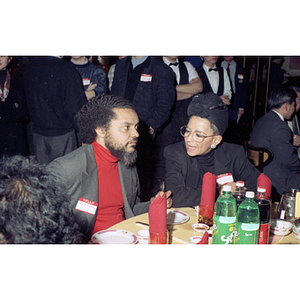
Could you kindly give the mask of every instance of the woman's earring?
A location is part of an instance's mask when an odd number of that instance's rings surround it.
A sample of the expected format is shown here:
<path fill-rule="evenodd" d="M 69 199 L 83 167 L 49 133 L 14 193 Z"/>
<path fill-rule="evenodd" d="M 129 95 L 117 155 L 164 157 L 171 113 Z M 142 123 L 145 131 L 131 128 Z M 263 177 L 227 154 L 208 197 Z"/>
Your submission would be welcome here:
<path fill-rule="evenodd" d="M 213 143 L 211 146 L 212 149 L 215 149 L 216 147 L 215 143 L 214 145 Z"/>

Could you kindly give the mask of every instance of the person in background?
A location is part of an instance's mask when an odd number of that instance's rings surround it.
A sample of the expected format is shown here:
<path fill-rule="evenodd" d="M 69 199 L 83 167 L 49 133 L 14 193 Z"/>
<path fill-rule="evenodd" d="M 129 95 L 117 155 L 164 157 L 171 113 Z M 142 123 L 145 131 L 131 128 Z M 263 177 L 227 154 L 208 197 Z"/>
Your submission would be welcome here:
<path fill-rule="evenodd" d="M 229 121 L 227 130 L 224 135 L 224 139 L 234 143 L 242 134 L 242 130 L 239 126 L 239 121 L 244 113 L 247 102 L 247 84 L 246 73 L 245 69 L 241 66 L 234 60 L 234 56 L 224 56 L 224 60 L 222 61 L 221 66 L 227 71 L 230 81 L 232 93 L 231 106 L 230 104 L 228 113 L 229 117 Z M 239 142 L 242 143 L 242 141 Z"/>
<path fill-rule="evenodd" d="M 166 188 L 172 190 L 173 207 L 196 206 L 200 203 L 202 187 L 202 180 L 205 173 L 209 172 L 217 176 L 227 173 L 232 174 L 233 182 L 229 183 L 234 190 L 236 181 L 241 180 L 245 182 L 245 186 L 251 190 L 256 191 L 256 187 L 257 179 L 260 173 L 248 159 L 242 146 L 228 143 L 222 141 L 222 136 L 227 128 L 228 120 L 228 116 L 227 107 L 217 95 L 213 93 L 195 95 L 187 111 L 189 118 L 188 125 L 181 127 L 181 133 L 185 140 L 183 141 L 166 147 L 164 153 L 166 160 Z"/>
<path fill-rule="evenodd" d="M 113 81 L 114 75 L 116 64 L 117 63 L 114 63 L 110 66 L 107 77 L 108 79 L 108 86 L 110 92 L 111 90 L 111 89 Z M 118 59 L 122 59 L 126 57 L 127 56 L 118 56 L 117 60 Z"/>
<path fill-rule="evenodd" d="M 76 134 L 76 127 L 74 121 L 74 116 L 78 111 L 87 101 L 82 86 L 82 82 L 79 73 L 71 63 L 63 60 L 60 57 L 49 56 L 45 57 L 38 57 L 31 60 L 27 66 L 23 75 L 26 99 L 30 121 L 30 130 L 28 134 L 28 138 L 30 143 L 30 154 L 35 156 L 39 162 L 48 164 L 52 160 L 75 150 L 78 146 Z"/>
<path fill-rule="evenodd" d="M 24 88 L 22 79 L 17 75 L 10 74 L 8 66 L 13 58 L 9 56 L 0 56 L 0 156 L 4 155 L 11 156 L 18 154 L 24 155 L 28 155 L 28 149 L 26 137 L 25 127 L 28 116 Z"/>
<path fill-rule="evenodd" d="M 196 69 L 201 66 L 202 66 L 203 62 L 203 60 L 201 56 L 185 56 L 184 61 L 186 61 L 192 64 L 195 69 Z"/>
<path fill-rule="evenodd" d="M 288 126 L 289 126 L 293 133 L 293 145 L 297 154 L 297 155 L 300 160 L 300 128 L 299 124 L 300 124 L 299 118 L 300 100 L 300 88 L 295 86 L 289 87 L 292 89 L 296 92 L 297 96 L 297 97 L 295 101 L 295 111 L 291 119 L 287 121 Z"/>
<path fill-rule="evenodd" d="M 270 179 L 278 194 L 281 194 L 292 189 L 300 189 L 300 162 L 294 150 L 292 139 L 292 132 L 285 121 L 291 118 L 295 110 L 295 100 L 298 96 L 294 90 L 284 87 L 280 87 L 272 90 L 268 99 L 268 105 L 269 111 L 256 122 L 250 135 L 251 145 L 258 147 L 262 147 L 270 149 L 273 153 L 273 159 L 270 164 L 264 167 L 264 172 Z"/>
<path fill-rule="evenodd" d="M 154 157 L 156 161 L 163 160 L 163 155 L 155 157 L 156 147 L 158 146 L 156 136 L 163 131 L 171 115 L 171 111 L 175 102 L 175 87 L 174 83 L 175 77 L 174 72 L 157 57 L 149 56 L 129 56 L 117 61 L 115 69 L 113 82 L 110 94 L 123 97 L 133 103 L 140 121 L 139 130 L 140 135 L 138 149 L 137 169 L 140 177 L 141 185 L 141 195 L 142 201 L 146 201 L 153 194 L 153 188 L 156 184 L 153 170 L 155 167 Z"/>
<path fill-rule="evenodd" d="M 88 241 L 95 232 L 106 229 L 123 220 L 148 211 L 150 202 L 155 200 L 155 196 L 146 202 L 141 202 L 139 196 L 139 180 L 135 165 L 137 154 L 136 147 L 139 135 L 138 131 L 139 119 L 132 103 L 121 97 L 106 94 L 91 99 L 77 114 L 76 118 L 79 128 L 79 136 L 85 144 L 71 153 L 55 160 L 48 165 L 48 169 L 59 176 L 66 186 L 66 192 L 71 198 L 71 206 L 75 214 L 76 221 L 80 226 L 81 230 L 86 236 Z M 167 191 L 167 207 L 172 206 L 171 192 Z"/>
<path fill-rule="evenodd" d="M 63 244 L 82 243 L 84 239 L 77 225 L 74 220 L 74 216 L 70 208 L 70 200 L 66 194 L 60 179 L 46 170 L 45 166 L 28 157 L 18 155 L 10 157 L 3 157 L 0 161 L 0 244 Z"/>
<path fill-rule="evenodd" d="M 203 56 L 204 60 L 204 64 L 196 69 L 203 84 L 203 93 L 205 94 L 209 92 L 212 92 L 218 95 L 227 106 L 231 105 L 230 99 L 231 101 L 232 94 L 229 77 L 227 72 L 224 68 L 216 66 L 217 61 L 219 56 Z"/>
<path fill-rule="evenodd" d="M 97 66 L 93 64 L 84 56 L 71 56 L 71 60 L 70 60 L 78 71 L 82 79 L 82 84 L 88 101 L 94 96 L 106 94 L 107 90 L 107 83 L 106 85 L 107 80 L 105 72 L 101 66 Z"/>
<path fill-rule="evenodd" d="M 270 70 L 269 90 L 269 94 L 273 89 L 280 87 L 288 82 L 288 79 L 284 77 L 284 71 L 281 67 L 284 61 L 284 57 L 282 56 L 272 56 L 271 59 L 272 60 Z"/>

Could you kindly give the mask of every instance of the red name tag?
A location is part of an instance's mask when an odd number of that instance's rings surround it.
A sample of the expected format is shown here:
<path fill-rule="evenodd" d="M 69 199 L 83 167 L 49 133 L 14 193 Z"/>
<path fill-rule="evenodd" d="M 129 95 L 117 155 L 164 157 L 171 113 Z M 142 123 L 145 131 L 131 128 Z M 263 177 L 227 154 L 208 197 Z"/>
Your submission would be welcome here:
<path fill-rule="evenodd" d="M 84 198 L 80 198 L 77 203 L 76 208 L 76 210 L 81 211 L 87 213 L 91 215 L 94 215 L 97 209 L 98 204 L 97 203 Z"/>

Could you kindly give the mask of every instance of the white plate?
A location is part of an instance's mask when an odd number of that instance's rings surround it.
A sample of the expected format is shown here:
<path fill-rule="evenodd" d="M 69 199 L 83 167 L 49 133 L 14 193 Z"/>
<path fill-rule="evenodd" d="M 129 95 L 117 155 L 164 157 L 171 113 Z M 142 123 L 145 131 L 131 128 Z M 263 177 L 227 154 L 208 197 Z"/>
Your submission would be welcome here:
<path fill-rule="evenodd" d="M 167 209 L 167 223 L 168 225 L 181 224 L 187 222 L 189 220 L 189 216 L 186 213 L 176 210 Z"/>
<path fill-rule="evenodd" d="M 96 244 L 135 244 L 138 240 L 136 235 L 134 233 L 124 230 L 103 230 L 96 233 L 92 236 L 92 241 Z"/>

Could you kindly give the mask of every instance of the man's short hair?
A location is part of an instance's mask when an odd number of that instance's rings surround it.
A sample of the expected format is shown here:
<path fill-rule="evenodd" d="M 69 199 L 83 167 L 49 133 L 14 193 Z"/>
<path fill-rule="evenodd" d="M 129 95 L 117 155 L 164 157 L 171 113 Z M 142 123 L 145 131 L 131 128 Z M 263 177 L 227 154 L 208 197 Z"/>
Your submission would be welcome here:
<path fill-rule="evenodd" d="M 96 137 L 95 129 L 99 127 L 106 129 L 109 127 L 110 123 L 113 119 L 116 119 L 116 115 L 113 109 L 118 108 L 124 109 L 126 108 L 134 110 L 135 109 L 133 104 L 127 100 L 121 97 L 112 95 L 104 94 L 106 95 L 100 95 L 93 98 L 86 103 L 75 116 L 75 120 L 79 128 L 79 136 L 83 143 L 87 143 L 90 144 L 95 141 Z"/>
<path fill-rule="evenodd" d="M 296 92 L 300 93 L 300 87 L 296 86 L 291 86 L 290 88 L 292 89 Z"/>
<path fill-rule="evenodd" d="M 297 95 L 295 91 L 289 88 L 285 87 L 280 87 L 271 91 L 268 101 L 268 105 L 269 109 L 276 108 L 280 108 L 283 104 L 287 103 L 291 104 L 291 103 L 295 102 Z"/>
<path fill-rule="evenodd" d="M 64 187 L 61 183 L 59 178 L 49 172 L 44 165 L 39 163 L 28 157 L 17 156 L 0 158 L 0 243 L 17 244 L 64 244 L 79 243 L 83 242 L 83 235 L 79 232 L 79 228 L 75 221 L 73 213 L 70 207 L 70 200 L 67 195 Z"/>

